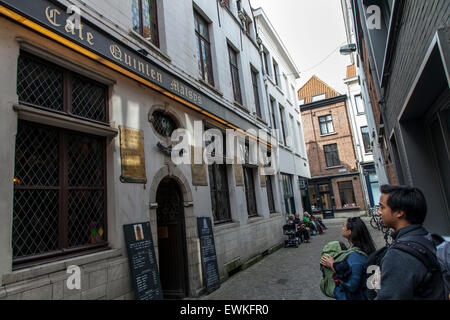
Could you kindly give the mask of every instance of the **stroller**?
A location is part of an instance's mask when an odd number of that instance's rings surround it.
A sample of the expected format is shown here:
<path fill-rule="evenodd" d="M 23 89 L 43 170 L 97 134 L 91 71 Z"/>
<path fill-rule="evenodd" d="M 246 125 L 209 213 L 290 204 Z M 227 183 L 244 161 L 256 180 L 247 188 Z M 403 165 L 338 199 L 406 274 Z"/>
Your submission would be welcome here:
<path fill-rule="evenodd" d="M 300 242 L 298 237 L 297 236 L 296 224 L 287 224 L 283 226 L 283 234 L 288 236 L 288 240 L 287 238 L 284 242 L 284 247 L 295 247 L 297 248 Z"/>

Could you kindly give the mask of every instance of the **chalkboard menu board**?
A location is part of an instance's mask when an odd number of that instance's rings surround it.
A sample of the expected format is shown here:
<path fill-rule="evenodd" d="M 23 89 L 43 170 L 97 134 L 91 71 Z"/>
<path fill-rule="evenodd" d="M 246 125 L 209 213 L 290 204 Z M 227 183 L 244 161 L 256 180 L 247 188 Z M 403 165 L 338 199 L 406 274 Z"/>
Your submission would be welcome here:
<path fill-rule="evenodd" d="M 156 259 L 150 226 L 150 222 L 142 222 L 144 223 L 129 224 L 123 226 L 130 268 L 136 300 L 159 300 L 163 299 L 158 267 Z"/>
<path fill-rule="evenodd" d="M 213 233 L 211 219 L 208 217 L 202 217 L 197 219 L 198 232 L 200 240 L 200 244 L 202 264 L 203 270 L 203 277 L 207 292 L 209 293 L 219 288 L 220 286 L 220 279 L 218 271 L 217 260 Z"/>

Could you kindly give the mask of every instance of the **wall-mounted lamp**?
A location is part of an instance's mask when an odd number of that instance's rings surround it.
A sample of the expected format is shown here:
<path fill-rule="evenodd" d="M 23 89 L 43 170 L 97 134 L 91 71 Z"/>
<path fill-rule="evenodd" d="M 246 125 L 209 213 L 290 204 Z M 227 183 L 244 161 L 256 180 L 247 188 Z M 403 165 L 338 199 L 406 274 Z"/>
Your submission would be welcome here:
<path fill-rule="evenodd" d="M 351 43 L 353 44 L 348 44 L 341 47 L 340 50 L 340 54 L 343 55 L 348 55 L 354 52 L 356 52 L 357 48 L 356 44 L 355 44 Z"/>

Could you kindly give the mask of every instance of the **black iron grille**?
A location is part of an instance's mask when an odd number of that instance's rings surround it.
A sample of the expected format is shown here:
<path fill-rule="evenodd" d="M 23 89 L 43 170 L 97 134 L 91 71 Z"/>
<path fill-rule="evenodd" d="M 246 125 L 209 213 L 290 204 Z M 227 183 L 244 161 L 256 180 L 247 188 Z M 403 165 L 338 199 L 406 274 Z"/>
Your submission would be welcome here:
<path fill-rule="evenodd" d="M 16 257 L 40 254 L 58 249 L 58 216 L 59 208 L 58 204 L 59 190 L 27 190 L 22 189 L 15 190 L 14 197 L 13 237 L 13 257 Z"/>
<path fill-rule="evenodd" d="M 63 72 L 43 63 L 38 60 L 27 55 L 19 55 L 18 65 L 17 92 L 20 103 L 30 103 L 39 106 L 60 111 L 63 111 Z"/>
<path fill-rule="evenodd" d="M 161 111 L 154 111 L 152 115 L 153 117 L 153 126 L 156 131 L 161 135 L 165 137 L 171 137 L 172 133 L 178 128 L 177 122 L 169 115 L 168 114 Z"/>
<path fill-rule="evenodd" d="M 65 130 L 41 126 L 20 120 L 16 140 L 16 149 L 13 230 L 13 258 L 20 258 L 39 255 L 52 252 L 63 255 L 63 249 L 77 247 L 82 247 L 103 242 L 106 240 L 105 219 L 105 139 L 69 132 Z"/>
<path fill-rule="evenodd" d="M 85 78 L 74 75 L 72 83 L 72 113 L 75 115 L 94 120 L 102 122 L 106 122 L 106 92 L 105 87 L 95 84 Z"/>

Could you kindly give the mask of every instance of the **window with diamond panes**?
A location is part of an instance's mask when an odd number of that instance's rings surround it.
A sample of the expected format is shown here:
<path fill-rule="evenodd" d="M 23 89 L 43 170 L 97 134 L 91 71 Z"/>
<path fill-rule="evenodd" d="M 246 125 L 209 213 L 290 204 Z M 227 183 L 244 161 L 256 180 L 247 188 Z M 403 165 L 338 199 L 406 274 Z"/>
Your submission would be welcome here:
<path fill-rule="evenodd" d="M 15 164 L 13 230 L 12 245 L 15 264 L 30 262 L 37 259 L 55 257 L 69 253 L 106 245 L 105 166 L 105 143 L 104 138 L 75 133 L 65 130 L 38 125 L 20 120 L 16 140 L 16 155 Z"/>
<path fill-rule="evenodd" d="M 21 52 L 18 62 L 17 89 L 17 93 L 21 104 L 50 109 L 86 119 L 104 123 L 108 123 L 107 104 L 107 88 L 103 85 L 73 72 L 65 70 L 46 61 L 25 52 Z"/>
<path fill-rule="evenodd" d="M 164 137 L 171 137 L 172 134 L 178 127 L 177 121 L 174 120 L 173 117 L 166 113 L 162 111 L 154 111 L 152 115 L 153 120 L 152 121 L 153 127 L 157 133 Z"/>

